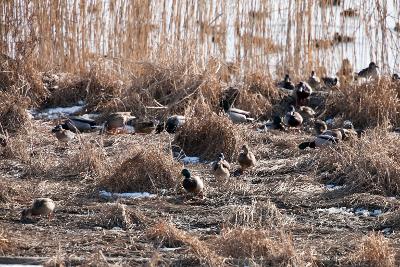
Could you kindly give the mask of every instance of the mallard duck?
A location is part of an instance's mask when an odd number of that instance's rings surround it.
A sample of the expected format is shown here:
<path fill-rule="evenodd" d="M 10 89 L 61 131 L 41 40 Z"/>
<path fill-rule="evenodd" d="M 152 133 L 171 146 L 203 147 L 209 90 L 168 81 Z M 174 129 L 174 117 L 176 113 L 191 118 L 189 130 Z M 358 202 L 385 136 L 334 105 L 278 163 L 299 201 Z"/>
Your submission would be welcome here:
<path fill-rule="evenodd" d="M 305 106 L 300 106 L 299 111 L 299 112 L 303 118 L 314 118 L 316 114 L 316 113 L 311 107 Z"/>
<path fill-rule="evenodd" d="M 61 123 L 62 128 L 66 130 L 69 130 L 75 133 L 78 132 L 85 132 L 93 130 L 99 128 L 94 120 L 89 119 L 78 116 L 70 116 L 62 125 Z"/>
<path fill-rule="evenodd" d="M 191 174 L 189 170 L 187 169 L 183 169 L 181 173 L 184 177 L 184 179 L 182 183 L 183 188 L 189 193 L 194 193 L 192 194 L 203 196 L 204 184 L 202 180 L 199 177 L 195 176 L 191 176 Z"/>
<path fill-rule="evenodd" d="M 320 79 L 316 74 L 314 70 L 311 73 L 311 74 L 307 82 L 310 87 L 311 85 L 311 88 L 315 89 L 315 90 L 320 88 L 321 83 Z"/>
<path fill-rule="evenodd" d="M 116 113 L 112 113 L 106 118 L 105 123 L 105 128 L 107 131 L 114 132 L 119 131 L 117 130 L 123 128 L 127 125 L 129 125 L 133 124 L 133 123 L 136 118 L 135 116 L 132 116 L 130 112 L 114 112 Z"/>
<path fill-rule="evenodd" d="M 273 120 L 268 122 L 263 125 L 262 126 L 261 131 L 262 129 L 275 130 L 279 130 L 284 131 L 285 129 L 285 127 L 280 116 L 276 115 L 273 118 Z"/>
<path fill-rule="evenodd" d="M 330 129 L 323 132 L 322 135 L 328 135 L 333 137 L 337 139 L 337 141 L 342 140 L 343 140 L 343 133 L 342 129 L 338 128 L 336 129 Z"/>
<path fill-rule="evenodd" d="M 63 129 L 62 126 L 63 125 L 56 125 L 52 130 L 53 133 L 55 133 L 56 138 L 61 142 L 67 143 L 75 138 L 75 133 L 71 132 L 73 131 Z"/>
<path fill-rule="evenodd" d="M 323 77 L 322 80 L 325 86 L 325 87 L 330 88 L 337 86 L 341 85 L 340 84 L 339 81 L 337 77 Z"/>
<path fill-rule="evenodd" d="M 278 83 L 278 87 L 290 90 L 292 90 L 296 87 L 295 86 L 291 81 L 289 74 L 286 74 L 283 81 L 282 81 Z"/>
<path fill-rule="evenodd" d="M 242 172 L 256 165 L 256 159 L 254 155 L 249 149 L 248 144 L 247 146 L 246 144 L 242 146 L 242 150 L 239 155 L 238 158 L 238 163 L 240 164 L 241 170 Z"/>
<path fill-rule="evenodd" d="M 185 122 L 186 121 L 185 116 L 179 115 L 172 115 L 174 116 L 170 116 L 165 123 L 161 123 L 157 125 L 156 132 L 156 133 L 160 133 L 165 130 L 169 133 L 171 134 L 176 132 L 177 129 L 182 126 Z"/>
<path fill-rule="evenodd" d="M 153 121 L 134 121 L 132 124 L 133 128 L 134 126 L 134 131 L 135 133 L 148 134 L 152 133 L 156 128 L 157 123 L 156 123 Z"/>
<path fill-rule="evenodd" d="M 310 97 L 312 93 L 312 89 L 310 85 L 308 83 L 304 82 L 300 82 L 296 87 L 295 89 L 296 95 L 296 101 L 298 105 L 304 105 L 304 101 Z"/>
<path fill-rule="evenodd" d="M 290 106 L 290 111 L 285 114 L 284 121 L 285 125 L 289 126 L 290 127 L 299 127 L 303 122 L 303 118 L 299 113 L 295 111 L 295 109 L 293 105 Z"/>
<path fill-rule="evenodd" d="M 29 217 L 34 216 L 47 215 L 49 220 L 52 218 L 55 206 L 55 204 L 53 200 L 49 198 L 37 198 L 36 200 L 35 198 L 30 208 L 23 209 L 21 213 L 21 221 L 22 221 Z"/>
<path fill-rule="evenodd" d="M 314 128 L 317 134 L 319 135 L 326 131 L 328 129 L 327 124 L 323 121 L 319 119 L 318 119 L 314 121 Z"/>
<path fill-rule="evenodd" d="M 218 181 L 227 181 L 227 180 L 230 176 L 230 164 L 225 160 L 223 152 L 218 155 L 218 160 L 213 163 L 212 168 L 214 176 Z"/>
<path fill-rule="evenodd" d="M 240 123 L 253 122 L 254 120 L 255 119 L 250 117 L 250 112 L 235 108 L 233 108 L 229 105 L 228 101 L 224 101 L 223 99 L 222 104 L 222 106 L 224 111 L 232 121 L 234 123 Z"/>
<path fill-rule="evenodd" d="M 309 142 L 308 141 L 306 142 L 301 143 L 298 147 L 303 150 L 304 149 L 308 147 L 313 148 L 332 145 L 332 144 L 336 144 L 338 141 L 339 140 L 335 137 L 330 135 L 321 134 L 323 135 L 318 135 L 313 141 Z"/>
<path fill-rule="evenodd" d="M 363 69 L 357 74 L 358 76 L 359 77 L 367 79 L 372 79 L 379 78 L 379 74 L 378 69 L 379 67 L 374 63 L 376 62 L 370 62 L 369 66 L 367 68 Z"/>

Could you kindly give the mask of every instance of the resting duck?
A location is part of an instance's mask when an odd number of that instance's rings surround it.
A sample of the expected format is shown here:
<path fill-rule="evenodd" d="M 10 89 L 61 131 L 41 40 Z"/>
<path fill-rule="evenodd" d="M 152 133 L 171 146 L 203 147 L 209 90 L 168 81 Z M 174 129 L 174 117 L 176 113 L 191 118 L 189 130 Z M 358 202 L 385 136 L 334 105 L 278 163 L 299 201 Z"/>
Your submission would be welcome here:
<path fill-rule="evenodd" d="M 334 86 L 338 87 L 340 85 L 339 81 L 337 77 L 323 77 L 322 80 L 325 86 L 325 87 L 329 88 L 336 87 Z"/>
<path fill-rule="evenodd" d="M 185 116 L 179 115 L 172 115 L 174 116 L 170 116 L 165 123 L 161 123 L 157 125 L 156 132 L 156 133 L 160 133 L 165 130 L 169 133 L 171 134 L 176 132 L 178 128 L 182 126 L 185 122 L 186 121 Z"/>
<path fill-rule="evenodd" d="M 254 120 L 255 119 L 250 117 L 250 112 L 235 108 L 233 108 L 229 105 L 228 101 L 222 100 L 222 106 L 225 113 L 226 113 L 233 123 L 240 123 L 253 122 Z"/>
<path fill-rule="evenodd" d="M 293 105 L 290 106 L 290 111 L 286 113 L 285 117 L 284 118 L 284 122 L 287 126 L 292 127 L 299 127 L 303 122 L 303 118 L 299 113 L 295 111 L 295 109 Z"/>
<path fill-rule="evenodd" d="M 301 143 L 298 147 L 303 150 L 304 149 L 308 147 L 313 148 L 321 147 L 325 146 L 329 146 L 337 143 L 338 141 L 339 140 L 335 137 L 330 135 L 321 134 L 323 135 L 318 135 L 313 141 L 309 142 L 305 142 Z"/>
<path fill-rule="evenodd" d="M 295 86 L 291 81 L 289 74 L 286 74 L 283 81 L 282 81 L 278 83 L 278 87 L 286 89 L 291 90 L 295 89 Z"/>
<path fill-rule="evenodd" d="M 214 176 L 215 177 L 217 181 L 227 181 L 230 176 L 230 164 L 225 160 L 223 152 L 218 155 L 218 160 L 213 163 L 212 168 Z"/>
<path fill-rule="evenodd" d="M 314 118 L 316 114 L 316 113 L 311 107 L 305 106 L 300 106 L 299 111 L 300 115 L 304 118 Z"/>
<path fill-rule="evenodd" d="M 71 132 L 73 131 L 63 129 L 62 126 L 63 125 L 56 125 L 52 130 L 53 133 L 55 133 L 56 138 L 61 142 L 67 143 L 75 138 L 75 133 Z"/>
<path fill-rule="evenodd" d="M 315 89 L 319 89 L 321 84 L 320 78 L 316 75 L 315 71 L 313 70 L 311 73 L 311 74 L 307 82 L 310 87 L 311 85 L 311 88 Z"/>
<path fill-rule="evenodd" d="M 203 196 L 204 185 L 202 180 L 198 177 L 196 176 L 192 177 L 190 171 L 187 169 L 183 169 L 181 173 L 184 177 L 184 179 L 182 183 L 182 185 L 186 192 L 201 196 Z"/>
<path fill-rule="evenodd" d="M 29 217 L 34 216 L 47 215 L 49 220 L 53 217 L 54 207 L 55 209 L 55 204 L 53 200 L 49 198 L 37 198 L 36 200 L 35 198 L 30 208 L 23 209 L 21 213 L 21 221 L 25 220 Z"/>
<path fill-rule="evenodd" d="M 136 133 L 145 134 L 149 134 L 153 132 L 156 128 L 157 123 L 156 123 L 153 121 L 135 121 L 131 124 L 134 128 L 134 132 Z"/>
<path fill-rule="evenodd" d="M 310 85 L 308 83 L 304 82 L 300 82 L 296 87 L 295 89 L 296 95 L 296 101 L 298 105 L 302 105 L 304 104 L 303 102 L 310 97 L 312 93 L 312 89 Z"/>
<path fill-rule="evenodd" d="M 372 79 L 379 78 L 379 74 L 378 69 L 379 67 L 377 66 L 375 62 L 370 62 L 369 66 L 367 68 L 363 69 L 357 74 L 358 76 L 359 77 L 367 79 Z"/>
<path fill-rule="evenodd" d="M 246 169 L 248 169 L 256 165 L 256 159 L 254 155 L 249 149 L 248 144 L 247 146 L 246 144 L 242 146 L 242 150 L 239 155 L 238 158 L 238 162 L 240 165 L 242 174 Z"/>
<path fill-rule="evenodd" d="M 314 121 L 314 128 L 317 134 L 319 135 L 326 131 L 327 131 L 328 128 L 326 123 L 323 121 L 319 119 L 318 119 Z"/>
<path fill-rule="evenodd" d="M 137 118 L 134 116 L 132 116 L 130 112 L 114 112 L 116 113 L 112 113 L 106 118 L 104 128 L 105 126 L 106 131 L 108 131 L 112 133 L 118 132 L 118 130 L 122 129 L 127 125 L 132 125 L 134 121 Z"/>
<path fill-rule="evenodd" d="M 75 133 L 78 132 L 85 132 L 93 130 L 99 128 L 94 120 L 89 119 L 78 116 L 70 116 L 62 125 L 61 123 L 62 128 L 66 130 L 69 130 Z"/>

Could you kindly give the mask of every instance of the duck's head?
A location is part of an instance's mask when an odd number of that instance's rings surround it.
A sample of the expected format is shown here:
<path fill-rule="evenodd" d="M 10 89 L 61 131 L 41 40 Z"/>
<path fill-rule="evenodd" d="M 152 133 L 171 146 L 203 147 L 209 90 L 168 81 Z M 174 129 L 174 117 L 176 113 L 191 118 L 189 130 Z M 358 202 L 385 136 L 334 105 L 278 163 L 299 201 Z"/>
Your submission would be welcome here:
<path fill-rule="evenodd" d="M 63 130 L 63 128 L 61 124 L 60 124 L 56 126 L 52 129 L 53 134 L 54 133 L 59 132 Z"/>
<path fill-rule="evenodd" d="M 246 144 L 245 143 L 242 147 L 243 152 L 246 154 L 248 153 L 249 149 L 248 145 Z"/>
<path fill-rule="evenodd" d="M 376 64 L 375 62 L 370 62 L 369 67 L 369 68 L 373 69 L 371 68 L 379 68 Z"/>
<path fill-rule="evenodd" d="M 224 99 L 220 101 L 220 107 L 226 112 L 231 108 L 229 102 L 225 99 Z"/>
<path fill-rule="evenodd" d="M 292 105 L 290 105 L 289 108 L 289 112 L 295 112 L 295 107 Z"/>
<path fill-rule="evenodd" d="M 311 77 L 314 77 L 315 75 L 315 71 L 313 69 L 311 72 Z"/>
<path fill-rule="evenodd" d="M 182 176 L 184 176 L 186 178 L 190 178 L 191 176 L 191 174 L 189 170 L 187 169 L 183 169 L 181 172 Z"/>
<path fill-rule="evenodd" d="M 289 74 L 286 74 L 284 80 L 286 82 L 290 82 L 291 79 L 290 78 Z"/>

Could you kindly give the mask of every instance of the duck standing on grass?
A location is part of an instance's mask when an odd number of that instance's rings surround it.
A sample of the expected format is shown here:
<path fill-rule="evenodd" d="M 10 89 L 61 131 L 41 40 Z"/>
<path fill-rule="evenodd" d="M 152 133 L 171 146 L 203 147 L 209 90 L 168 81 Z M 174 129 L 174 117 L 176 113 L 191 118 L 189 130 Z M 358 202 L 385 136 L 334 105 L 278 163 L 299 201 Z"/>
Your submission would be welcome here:
<path fill-rule="evenodd" d="M 308 85 L 312 88 L 316 90 L 320 88 L 321 83 L 320 79 L 316 74 L 314 70 L 311 73 L 311 74 L 308 80 Z"/>
<path fill-rule="evenodd" d="M 191 176 L 191 174 L 189 170 L 187 169 L 183 169 L 181 173 L 184 177 L 184 179 L 182 183 L 182 185 L 186 192 L 201 196 L 203 199 L 204 195 L 204 191 L 203 193 L 204 188 L 204 184 L 202 180 L 197 176 Z"/>
<path fill-rule="evenodd" d="M 303 118 L 299 113 L 295 111 L 295 108 L 292 104 L 290 107 L 290 111 L 286 113 L 284 120 L 284 122 L 287 126 L 292 127 L 299 127 L 303 122 Z"/>
<path fill-rule="evenodd" d="M 229 179 L 230 175 L 230 164 L 225 160 L 223 152 L 218 155 L 218 160 L 213 163 L 212 168 L 214 176 L 215 177 L 217 181 L 226 181 Z"/>
<path fill-rule="evenodd" d="M 240 164 L 241 170 L 240 168 L 240 173 L 242 173 L 246 170 L 256 165 L 256 159 L 254 155 L 249 149 L 248 145 L 244 144 L 246 145 L 243 145 L 242 150 L 239 155 L 238 158 L 238 163 Z"/>
<path fill-rule="evenodd" d="M 301 82 L 296 86 L 295 90 L 296 96 L 296 104 L 299 105 L 305 105 L 306 100 L 311 96 L 312 92 L 313 91 L 311 86 L 307 83 L 305 82 Z"/>
<path fill-rule="evenodd" d="M 326 88 L 330 89 L 336 86 L 338 87 L 340 85 L 339 81 L 337 77 L 331 77 L 325 76 L 327 77 L 323 77 L 322 80 Z"/>
<path fill-rule="evenodd" d="M 137 118 L 134 116 L 132 116 L 130 112 L 116 112 L 111 114 L 106 118 L 104 126 L 105 130 L 113 134 L 118 133 L 127 125 L 132 125 L 134 121 Z"/>
<path fill-rule="evenodd" d="M 75 134 L 72 131 L 68 130 L 62 128 L 62 125 L 58 125 L 52 129 L 52 132 L 55 133 L 56 138 L 61 142 L 67 143 L 75 138 Z"/>
<path fill-rule="evenodd" d="M 62 128 L 66 130 L 69 130 L 75 133 L 78 132 L 85 132 L 100 128 L 100 126 L 97 126 L 95 121 L 90 119 L 85 118 L 78 116 L 70 116 L 62 125 L 61 123 Z"/>
<path fill-rule="evenodd" d="M 47 215 L 49 220 L 53 217 L 54 212 L 55 204 L 53 200 L 49 198 L 37 198 L 36 200 L 35 198 L 30 208 L 23 209 L 21 213 L 21 221 L 25 221 L 28 217 L 35 216 Z"/>
<path fill-rule="evenodd" d="M 308 147 L 313 148 L 321 147 L 325 146 L 329 146 L 338 142 L 338 140 L 337 138 L 327 134 L 326 135 L 322 134 L 323 135 L 318 135 L 313 141 L 309 141 L 301 143 L 298 147 L 303 150 L 304 149 Z"/>

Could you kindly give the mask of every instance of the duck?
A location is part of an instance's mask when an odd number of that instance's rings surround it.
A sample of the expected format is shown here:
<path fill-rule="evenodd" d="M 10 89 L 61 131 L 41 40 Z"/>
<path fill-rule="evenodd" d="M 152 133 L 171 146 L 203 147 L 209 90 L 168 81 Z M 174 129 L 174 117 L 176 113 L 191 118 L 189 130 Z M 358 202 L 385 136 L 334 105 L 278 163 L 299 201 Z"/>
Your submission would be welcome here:
<path fill-rule="evenodd" d="M 314 128 L 317 134 L 319 135 L 326 131 L 327 131 L 328 128 L 326 123 L 323 121 L 319 119 L 316 119 L 314 122 Z"/>
<path fill-rule="evenodd" d="M 319 89 L 321 84 L 320 78 L 316 75 L 315 71 L 313 70 L 311 73 L 311 74 L 308 80 L 308 85 L 312 87 L 311 88 L 315 89 Z"/>
<path fill-rule="evenodd" d="M 316 113 L 311 107 L 307 106 L 300 106 L 299 111 L 299 112 L 303 118 L 314 118 L 316 114 Z"/>
<path fill-rule="evenodd" d="M 331 135 L 326 134 L 322 134 L 315 137 L 316 138 L 312 141 L 309 141 L 301 143 L 298 147 L 302 150 L 308 148 L 306 147 L 314 148 L 326 146 L 329 146 L 337 143 L 338 141 L 339 140 L 335 137 Z"/>
<path fill-rule="evenodd" d="M 119 129 L 123 128 L 127 125 L 132 125 L 134 121 L 137 118 L 134 116 L 132 116 L 130 112 L 116 112 L 109 114 L 105 120 L 105 122 L 104 127 L 106 131 L 114 133 L 114 132 L 118 132 Z"/>
<path fill-rule="evenodd" d="M 25 221 L 28 217 L 35 216 L 47 215 L 49 220 L 53 217 L 54 212 L 55 204 L 53 200 L 49 198 L 38 198 L 34 199 L 30 208 L 26 208 L 22 210 L 21 215 L 21 221 Z"/>
<path fill-rule="evenodd" d="M 325 86 L 325 87 L 330 88 L 337 86 L 341 85 L 340 84 L 339 81 L 337 77 L 331 77 L 325 76 L 327 77 L 322 77 L 322 80 Z"/>
<path fill-rule="evenodd" d="M 75 133 L 80 132 L 85 132 L 93 130 L 99 128 L 99 126 L 97 126 L 95 121 L 91 119 L 84 118 L 80 116 L 70 116 L 62 125 L 61 123 L 62 128 L 66 130 L 69 130 Z"/>
<path fill-rule="evenodd" d="M 249 150 L 249 146 L 246 144 L 245 143 L 242 147 L 242 151 L 240 153 L 238 157 L 238 162 L 241 168 L 241 172 L 243 173 L 246 170 L 256 165 L 256 159 L 253 153 Z"/>
<path fill-rule="evenodd" d="M 197 176 L 192 176 L 189 170 L 185 168 L 185 169 L 182 170 L 181 173 L 184 178 L 182 182 L 182 185 L 186 192 L 191 193 L 195 195 L 203 196 L 204 192 L 204 184 L 202 180 Z"/>
<path fill-rule="evenodd" d="M 229 179 L 230 175 L 230 164 L 226 161 L 223 153 L 221 153 L 218 155 L 218 159 L 212 165 L 212 169 L 214 176 L 215 177 L 217 181 L 226 181 Z"/>
<path fill-rule="evenodd" d="M 250 117 L 250 112 L 235 108 L 232 108 L 226 100 L 222 100 L 222 106 L 224 111 L 228 116 L 233 123 L 241 123 L 252 122 L 256 119 Z"/>
<path fill-rule="evenodd" d="M 295 108 L 292 104 L 290 107 L 290 111 L 285 114 L 284 121 L 285 125 L 289 126 L 290 127 L 299 127 L 303 122 L 303 118 L 299 113 L 295 111 Z"/>
<path fill-rule="evenodd" d="M 167 132 L 171 134 L 175 133 L 181 126 L 185 124 L 186 120 L 185 116 L 179 115 L 173 115 L 169 117 L 168 118 L 164 124 L 164 122 L 157 125 L 156 129 L 156 133 L 160 133 L 165 130 Z"/>
<path fill-rule="evenodd" d="M 75 138 L 76 134 L 69 130 L 63 129 L 62 125 L 61 124 L 56 126 L 52 129 L 53 134 L 54 132 L 56 137 L 60 142 L 67 143 Z"/>
<path fill-rule="evenodd" d="M 278 83 L 278 87 L 290 90 L 294 90 L 295 88 L 295 86 L 292 81 L 291 83 L 291 79 L 289 75 L 290 74 L 286 74 L 283 81 L 282 81 Z"/>
<path fill-rule="evenodd" d="M 304 104 L 303 102 L 309 98 L 311 96 L 312 92 L 313 91 L 311 86 L 307 83 L 303 81 L 298 83 L 295 90 L 296 96 L 296 103 L 299 105 Z"/>
<path fill-rule="evenodd" d="M 134 132 L 136 133 L 145 134 L 149 134 L 153 132 L 156 128 L 157 123 L 153 121 L 135 121 L 131 124 L 134 128 Z"/>
<path fill-rule="evenodd" d="M 281 117 L 277 115 L 275 115 L 272 120 L 272 122 L 268 122 L 263 125 L 264 130 L 265 129 L 272 130 L 278 130 L 283 131 L 285 130 L 285 126 L 284 125 Z"/>
<path fill-rule="evenodd" d="M 358 77 L 368 79 L 372 79 L 379 78 L 379 74 L 378 69 L 379 68 L 376 64 L 375 62 L 370 62 L 369 66 L 367 68 L 363 69 L 359 72 L 357 74 Z"/>

